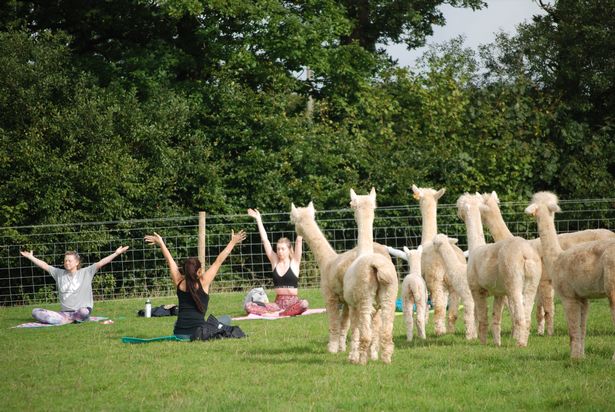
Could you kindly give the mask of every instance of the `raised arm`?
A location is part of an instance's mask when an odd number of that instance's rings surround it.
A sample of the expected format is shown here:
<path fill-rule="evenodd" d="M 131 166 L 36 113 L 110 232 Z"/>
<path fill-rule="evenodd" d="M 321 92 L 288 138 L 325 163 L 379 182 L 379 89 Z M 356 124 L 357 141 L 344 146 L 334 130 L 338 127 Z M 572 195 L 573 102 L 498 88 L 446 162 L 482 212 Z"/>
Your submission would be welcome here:
<path fill-rule="evenodd" d="M 50 266 L 45 262 L 33 256 L 33 251 L 20 251 L 20 254 L 28 259 L 37 266 L 46 271 L 49 271 Z"/>
<path fill-rule="evenodd" d="M 158 245 L 161 250 L 169 268 L 172 281 L 177 286 L 182 279 L 182 277 L 177 265 L 169 251 L 164 241 L 160 235 L 155 232 L 153 235 L 145 235 L 144 239 L 146 243 L 151 244 Z"/>
<path fill-rule="evenodd" d="M 264 227 L 260 213 L 257 209 L 248 209 L 248 215 L 252 217 L 256 220 L 257 225 L 261 239 L 266 254 L 273 267 L 277 264 L 277 255 L 273 250 L 270 242 L 268 239 L 267 233 Z"/>
<path fill-rule="evenodd" d="M 217 274 L 218 271 L 222 264 L 229 255 L 232 250 L 236 244 L 241 243 L 246 237 L 246 232 L 242 230 L 236 234 L 233 230 L 231 234 L 231 239 L 227 245 L 218 256 L 214 262 L 205 272 L 202 277 L 202 284 L 206 293 L 210 292 L 209 291 L 209 287 L 211 283 Z"/>
<path fill-rule="evenodd" d="M 296 265 L 300 265 L 302 257 L 302 236 L 297 236 L 295 242 L 294 249 L 294 253 L 293 260 L 298 264 Z"/>
<path fill-rule="evenodd" d="M 114 253 L 106 257 L 95 263 L 96 267 L 97 270 L 102 269 L 101 268 L 109 263 L 118 256 L 122 254 L 128 250 L 129 246 L 119 246 Z"/>

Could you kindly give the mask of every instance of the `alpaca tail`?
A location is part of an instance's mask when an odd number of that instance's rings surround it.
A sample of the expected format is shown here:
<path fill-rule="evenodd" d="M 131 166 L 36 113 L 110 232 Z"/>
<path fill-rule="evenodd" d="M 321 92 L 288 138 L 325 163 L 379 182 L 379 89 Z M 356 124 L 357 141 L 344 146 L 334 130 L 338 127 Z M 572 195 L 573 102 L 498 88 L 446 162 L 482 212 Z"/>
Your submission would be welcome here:
<path fill-rule="evenodd" d="M 394 265 L 390 261 L 382 260 L 383 261 L 373 262 L 371 265 L 373 275 L 376 277 L 378 284 L 383 285 L 398 284 L 397 272 Z"/>

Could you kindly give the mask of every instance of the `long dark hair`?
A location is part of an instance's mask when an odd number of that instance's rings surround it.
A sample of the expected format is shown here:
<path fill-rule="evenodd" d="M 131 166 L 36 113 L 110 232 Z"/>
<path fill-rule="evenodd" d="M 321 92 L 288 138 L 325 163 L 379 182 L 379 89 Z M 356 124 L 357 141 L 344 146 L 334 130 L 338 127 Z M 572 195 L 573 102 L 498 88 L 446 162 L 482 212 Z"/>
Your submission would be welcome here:
<path fill-rule="evenodd" d="M 198 258 L 191 257 L 185 260 L 183 267 L 183 273 L 186 283 L 186 287 L 193 299 L 196 305 L 198 310 L 202 313 L 204 313 L 204 308 L 202 303 L 198 295 L 198 290 L 203 287 L 200 282 L 199 273 L 199 269 L 201 268 L 201 264 Z"/>

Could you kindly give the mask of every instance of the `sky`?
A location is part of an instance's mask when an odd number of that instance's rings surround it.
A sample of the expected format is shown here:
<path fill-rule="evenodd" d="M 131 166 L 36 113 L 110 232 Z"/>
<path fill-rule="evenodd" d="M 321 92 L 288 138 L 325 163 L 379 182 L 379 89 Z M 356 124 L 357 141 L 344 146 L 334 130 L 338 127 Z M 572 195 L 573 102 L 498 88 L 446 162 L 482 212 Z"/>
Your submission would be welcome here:
<path fill-rule="evenodd" d="M 468 9 L 455 8 L 445 5 L 441 7 L 446 21 L 446 26 L 434 26 L 434 35 L 427 38 L 427 44 L 435 44 L 444 42 L 460 35 L 465 35 L 464 45 L 477 50 L 479 45 L 490 43 L 495 39 L 495 34 L 502 31 L 512 35 L 516 32 L 515 27 L 520 23 L 531 20 L 532 15 L 544 13 L 535 0 L 486 0 L 488 7 L 475 11 Z M 426 47 L 409 51 L 403 45 L 391 45 L 386 48 L 391 56 L 398 60 L 400 66 L 413 66 L 417 58 L 428 48 Z M 552 4 L 553 0 L 545 1 Z"/>

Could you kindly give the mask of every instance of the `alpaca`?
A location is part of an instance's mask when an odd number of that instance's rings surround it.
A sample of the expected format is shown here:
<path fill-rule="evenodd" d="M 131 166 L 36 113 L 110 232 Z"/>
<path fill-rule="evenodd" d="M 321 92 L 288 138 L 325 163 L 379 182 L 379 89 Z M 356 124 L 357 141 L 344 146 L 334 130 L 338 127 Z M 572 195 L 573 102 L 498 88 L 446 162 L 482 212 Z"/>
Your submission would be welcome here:
<path fill-rule="evenodd" d="M 536 250 L 541 257 L 542 265 L 542 275 L 540 280 L 536 297 L 536 309 L 537 335 L 544 335 L 546 323 L 547 335 L 553 336 L 554 296 L 551 278 L 542 258 L 542 251 L 540 238 L 529 240 L 531 246 Z M 496 242 L 513 236 L 503 220 L 499 206 L 499 200 L 495 190 L 491 194 L 483 193 L 483 203 L 480 208 L 483 221 L 489 228 L 494 240 Z M 615 233 L 605 229 L 595 229 L 557 235 L 563 251 L 574 245 L 585 242 L 602 239 L 615 238 Z"/>
<path fill-rule="evenodd" d="M 477 335 L 475 323 L 475 312 L 474 301 L 468 284 L 467 275 L 467 265 L 465 259 L 461 263 L 453 246 L 457 243 L 457 239 L 448 238 L 445 234 L 437 234 L 433 241 L 434 249 L 441 257 L 444 264 L 451 283 L 455 285 L 455 289 L 458 290 L 464 302 L 464 323 L 470 326 L 466 328 L 466 339 L 476 339 Z"/>
<path fill-rule="evenodd" d="M 390 258 L 374 252 L 373 239 L 373 231 L 374 211 L 376 207 L 376 193 L 373 187 L 369 195 L 359 196 L 351 189 L 351 207 L 354 211 L 358 232 L 357 248 L 358 254 L 355 260 L 345 272 L 343 292 L 345 300 L 348 304 L 352 331 L 351 345 L 349 360 L 353 363 L 366 364 L 367 360 L 368 349 L 373 340 L 380 339 L 381 358 L 384 363 L 390 363 L 394 347 L 393 340 L 393 331 L 395 311 L 395 301 L 398 291 L 398 279 L 396 269 Z M 379 334 L 372 330 L 372 319 L 379 308 L 381 323 Z"/>
<path fill-rule="evenodd" d="M 478 194 L 474 195 L 464 194 L 458 200 L 457 204 L 459 217 L 466 223 L 470 255 L 467 267 L 468 283 L 474 299 L 478 323 L 478 335 L 482 344 L 486 343 L 487 329 L 487 295 L 494 295 L 492 331 L 496 346 L 501 346 L 501 322 L 502 310 L 507 297 L 513 322 L 513 336 L 518 346 L 526 347 L 529 335 L 529 321 L 541 273 L 540 257 L 524 238 L 515 237 L 491 244 L 486 244 L 484 236 L 480 212 L 480 206 L 483 201 L 482 196 Z"/>
<path fill-rule="evenodd" d="M 580 359 L 584 357 L 586 326 L 590 298 L 607 297 L 609 301 L 613 321 L 615 325 L 615 239 L 599 240 L 578 244 L 563 251 L 557 236 L 554 220 L 555 213 L 561 211 L 558 205 L 558 199 L 555 194 L 548 192 L 539 192 L 534 194 L 531 203 L 526 209 L 526 213 L 533 215 L 536 219 L 544 257 L 555 290 L 562 300 L 566 317 L 570 342 L 570 356 L 574 359 Z M 615 353 L 611 360 L 615 361 Z"/>
<path fill-rule="evenodd" d="M 318 226 L 315 220 L 315 209 L 311 201 L 307 207 L 298 208 L 292 203 L 290 215 L 291 221 L 295 226 L 296 233 L 305 239 L 314 255 L 320 271 L 320 284 L 329 321 L 329 334 L 328 351 L 332 353 L 342 352 L 346 351 L 346 339 L 349 326 L 348 309 L 343 297 L 343 276 L 347 269 L 357 257 L 357 248 L 338 254 L 331 246 Z M 385 246 L 374 242 L 374 251 L 385 256 L 389 259 L 388 251 Z"/>
<path fill-rule="evenodd" d="M 464 306 L 473 306 L 473 302 L 469 302 L 468 297 L 460 290 L 455 289 L 457 283 L 452 281 L 448 275 L 443 261 L 439 254 L 435 252 L 432 242 L 437 233 L 437 203 L 439 199 L 445 192 L 444 188 L 437 191 L 430 188 L 419 188 L 413 184 L 413 197 L 419 202 L 422 219 L 422 232 L 421 243 L 423 247 L 422 260 L 422 274 L 430 293 L 434 310 L 434 323 L 436 336 L 441 336 L 448 331 L 454 332 L 457 319 L 460 293 L 465 296 Z M 465 257 L 458 247 L 454 246 L 455 252 L 460 262 L 465 262 Z M 475 324 L 465 324 L 466 336 L 471 336 Z M 445 323 L 447 301 L 448 299 L 448 313 L 447 326 Z"/>
<path fill-rule="evenodd" d="M 427 290 L 425 282 L 421 275 L 421 264 L 422 246 L 418 246 L 417 250 L 410 250 L 404 246 L 404 251 L 407 257 L 409 264 L 409 274 L 406 275 L 402 283 L 402 290 L 401 294 L 404 320 L 406 327 L 408 341 L 413 341 L 413 332 L 414 322 L 413 315 L 414 307 L 416 304 L 416 320 L 418 336 L 422 339 L 426 339 L 425 327 L 428 320 L 427 295 Z"/>

